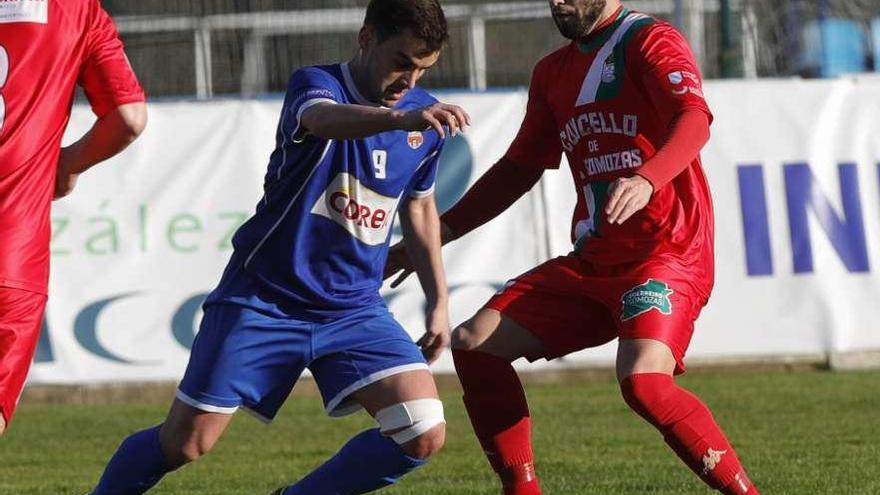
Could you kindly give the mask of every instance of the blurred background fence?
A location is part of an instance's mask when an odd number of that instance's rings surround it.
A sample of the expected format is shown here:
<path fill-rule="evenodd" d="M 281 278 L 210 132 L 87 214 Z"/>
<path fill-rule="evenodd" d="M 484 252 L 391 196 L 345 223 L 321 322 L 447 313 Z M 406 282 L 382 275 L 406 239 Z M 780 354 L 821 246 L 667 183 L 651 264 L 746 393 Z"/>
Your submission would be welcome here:
<path fill-rule="evenodd" d="M 201 99 L 221 95 L 250 96 L 284 91 L 289 74 L 297 67 L 349 59 L 356 47 L 356 33 L 362 23 L 367 0 L 103 0 L 103 4 L 117 22 L 132 63 L 151 96 L 195 96 Z M 673 23 L 686 33 L 706 78 L 807 77 L 834 77 L 843 73 L 880 71 L 880 0 L 635 0 L 625 2 L 630 8 L 650 13 Z M 499 2 L 482 0 L 458 0 L 443 2 L 450 24 L 451 40 L 437 67 L 423 80 L 424 87 L 481 89 L 527 85 L 532 66 L 539 57 L 564 44 L 554 26 L 546 1 L 527 0 Z"/>

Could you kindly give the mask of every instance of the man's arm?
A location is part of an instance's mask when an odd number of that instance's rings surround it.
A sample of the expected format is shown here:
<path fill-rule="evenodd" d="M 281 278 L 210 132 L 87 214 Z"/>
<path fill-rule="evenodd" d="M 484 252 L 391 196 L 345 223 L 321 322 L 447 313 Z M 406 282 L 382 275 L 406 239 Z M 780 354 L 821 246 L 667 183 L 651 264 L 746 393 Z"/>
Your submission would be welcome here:
<path fill-rule="evenodd" d="M 504 156 L 472 186 L 461 200 L 441 217 L 442 222 L 448 229 L 449 238 L 445 242 L 462 236 L 498 216 L 534 186 L 547 168 L 558 168 L 563 150 L 558 134 L 558 126 L 551 107 L 547 100 L 548 94 L 546 80 L 548 72 L 545 68 L 549 58 L 544 58 L 536 64 L 531 77 L 526 112 L 517 134 Z"/>
<path fill-rule="evenodd" d="M 441 216 L 439 223 L 441 242 L 444 245 L 464 235 L 495 218 L 514 203 L 534 186 L 543 174 L 544 169 L 531 166 L 523 166 L 503 157 L 481 177 L 465 194 L 457 203 Z M 398 243 L 391 247 L 386 264 L 384 275 L 386 279 L 399 272 L 399 276 L 389 286 L 396 289 L 413 271 L 413 264 L 409 256 L 410 249 L 407 243 Z"/>
<path fill-rule="evenodd" d="M 634 63 L 626 65 L 635 71 L 631 76 L 640 79 L 645 94 L 657 111 L 661 121 L 667 122 L 667 132 L 655 154 L 652 143 L 646 140 L 638 144 L 647 159 L 642 167 L 632 177 L 618 179 L 611 184 L 605 211 L 609 223 L 621 224 L 648 204 L 653 194 L 690 166 L 708 140 L 712 115 L 703 96 L 699 71 L 685 39 L 679 32 L 669 25 L 657 24 L 640 33 L 641 38 L 631 44 L 631 52 L 626 56 Z"/>
<path fill-rule="evenodd" d="M 441 254 L 440 225 L 434 194 L 420 198 L 411 198 L 401 210 L 401 224 L 403 229 L 404 241 L 428 303 L 426 317 L 426 333 L 417 343 L 422 349 L 429 363 L 434 362 L 450 342 L 448 307 L 448 295 Z"/>
<path fill-rule="evenodd" d="M 654 192 L 665 185 L 690 166 L 710 137 L 709 116 L 700 108 L 685 108 L 670 123 L 669 132 L 664 143 L 655 154 L 653 149 L 642 150 L 648 160 L 632 177 L 619 179 L 613 182 L 610 188 L 608 201 L 605 211 L 609 224 L 621 224 L 638 211 L 646 206 Z M 646 141 L 645 146 L 651 146 Z"/>
<path fill-rule="evenodd" d="M 55 194 L 56 199 L 63 197 L 70 193 L 74 187 L 79 174 L 99 163 L 119 153 L 138 137 L 145 127 L 147 119 L 146 105 L 142 102 L 122 104 L 96 120 L 90 130 L 76 142 L 62 149 L 59 158 Z"/>
<path fill-rule="evenodd" d="M 75 143 L 62 149 L 60 153 L 56 179 L 55 198 L 61 198 L 72 191 L 80 174 L 96 164 L 117 154 L 130 144 L 143 130 L 146 124 L 146 109 L 144 92 L 124 52 L 124 48 L 117 31 L 109 15 L 98 2 L 90 2 L 89 6 L 86 42 L 83 61 L 77 81 L 84 91 L 93 111 L 98 118 L 89 131 Z"/>
<path fill-rule="evenodd" d="M 504 211 L 536 184 L 546 168 L 558 168 L 562 151 L 553 114 L 545 99 L 542 81 L 541 61 L 534 70 L 529 90 L 529 98 L 525 116 L 516 137 L 504 157 L 491 167 L 441 219 L 442 242 L 445 244 L 464 235 L 494 218 Z M 401 274 L 390 284 L 392 288 L 396 287 L 413 271 L 404 245 L 398 244 L 391 249 L 384 274 L 385 279 L 402 270 Z"/>
<path fill-rule="evenodd" d="M 513 204 L 534 186 L 543 174 L 544 168 L 521 165 L 506 158 L 502 158 L 485 173 L 465 194 L 455 205 L 442 215 L 441 219 L 444 236 L 443 243 L 447 243 L 464 235 L 495 218 Z"/>
<path fill-rule="evenodd" d="M 471 123 L 467 113 L 459 106 L 439 103 L 405 112 L 392 109 L 352 104 L 336 104 L 328 102 L 322 102 L 309 107 L 302 112 L 300 123 L 310 134 L 323 139 L 359 139 L 392 130 L 422 131 L 432 128 L 443 138 L 445 137 L 444 125 L 448 128 L 453 137 Z"/>

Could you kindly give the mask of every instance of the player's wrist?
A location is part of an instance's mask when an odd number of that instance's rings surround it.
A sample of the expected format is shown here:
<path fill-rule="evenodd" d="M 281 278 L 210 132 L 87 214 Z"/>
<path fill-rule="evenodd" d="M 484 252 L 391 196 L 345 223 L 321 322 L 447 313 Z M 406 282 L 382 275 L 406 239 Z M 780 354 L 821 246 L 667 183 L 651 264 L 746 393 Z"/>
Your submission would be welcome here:
<path fill-rule="evenodd" d="M 407 112 L 402 111 L 398 110 L 390 109 L 387 111 L 391 127 L 394 130 L 406 130 L 406 118 Z"/>
<path fill-rule="evenodd" d="M 651 195 L 657 189 L 655 185 L 655 179 L 649 175 L 642 172 L 638 172 L 633 176 L 640 179 L 646 183 L 651 189 Z"/>
<path fill-rule="evenodd" d="M 430 298 L 427 304 L 427 312 L 434 313 L 440 311 L 448 311 L 449 303 L 448 293 L 444 289 L 443 293 Z"/>

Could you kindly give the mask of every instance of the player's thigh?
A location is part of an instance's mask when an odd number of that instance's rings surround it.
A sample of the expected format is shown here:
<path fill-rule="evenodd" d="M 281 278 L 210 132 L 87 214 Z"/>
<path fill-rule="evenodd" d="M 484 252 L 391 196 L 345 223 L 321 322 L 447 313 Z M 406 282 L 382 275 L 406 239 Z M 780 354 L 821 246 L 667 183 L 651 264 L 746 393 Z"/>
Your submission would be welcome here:
<path fill-rule="evenodd" d="M 619 319 L 621 343 L 618 349 L 617 372 L 620 379 L 635 373 L 658 373 L 681 374 L 685 371 L 684 357 L 693 335 L 695 321 L 705 302 L 705 298 L 695 292 L 687 282 L 676 275 L 658 270 L 652 278 L 632 278 L 629 283 L 621 288 L 621 295 L 617 299 L 619 307 L 615 313 Z"/>
<path fill-rule="evenodd" d="M 587 295 L 581 261 L 573 256 L 564 256 L 553 259 L 518 277 L 492 298 L 478 314 L 458 329 L 453 341 L 453 348 L 476 349 L 510 359 L 524 357 L 533 361 L 540 358 L 553 359 L 585 348 L 598 346 L 617 338 L 617 328 L 606 306 Z"/>
<path fill-rule="evenodd" d="M 366 386 L 355 392 L 353 396 L 371 416 L 375 416 L 378 411 L 399 403 L 422 399 L 439 399 L 438 393 L 432 373 L 427 370 L 416 370 L 393 375 Z"/>
<path fill-rule="evenodd" d="M 322 326 L 314 331 L 314 358 L 308 365 L 322 395 L 327 413 L 332 416 L 343 416 L 356 411 L 362 407 L 361 395 L 367 393 L 372 399 L 374 390 L 390 392 L 397 391 L 391 398 L 416 392 L 422 396 L 436 394 L 424 355 L 409 335 L 384 305 L 367 308 Z"/>
<path fill-rule="evenodd" d="M 28 350 L 35 347 L 37 342 L 47 299 L 45 295 L 14 288 L 0 287 L 0 362 L 29 365 L 30 358 L 26 356 Z"/>
<path fill-rule="evenodd" d="M 0 287 L 0 414 L 4 419 L 4 426 L 9 423 L 14 412 L 37 346 L 46 300 L 45 295 L 14 288 Z"/>
<path fill-rule="evenodd" d="M 496 309 L 488 308 L 483 308 L 469 320 L 461 324 L 453 333 L 451 345 L 453 349 L 464 350 L 473 350 L 488 353 L 511 361 L 524 356 L 544 353 L 543 343 L 533 333 Z"/>
<path fill-rule="evenodd" d="M 193 344 L 187 368 L 176 395 L 179 400 L 196 409 L 210 413 L 232 414 L 240 407 L 245 407 L 266 422 L 271 421 L 289 394 L 305 366 L 310 352 L 311 323 L 231 304 L 214 304 L 206 306 L 200 329 Z"/>
<path fill-rule="evenodd" d="M 634 374 L 649 373 L 661 373 L 671 375 L 676 371 L 677 361 L 671 349 L 666 343 L 651 339 L 623 339 L 619 341 L 616 362 L 616 369 L 618 382 Z"/>

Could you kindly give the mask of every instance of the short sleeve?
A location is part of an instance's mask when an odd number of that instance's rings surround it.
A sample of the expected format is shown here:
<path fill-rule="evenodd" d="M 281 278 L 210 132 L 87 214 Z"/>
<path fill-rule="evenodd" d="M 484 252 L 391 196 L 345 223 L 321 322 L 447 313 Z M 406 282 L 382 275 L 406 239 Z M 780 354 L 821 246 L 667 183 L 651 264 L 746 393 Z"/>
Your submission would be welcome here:
<path fill-rule="evenodd" d="M 554 169 L 559 167 L 562 151 L 557 125 L 546 99 L 547 91 L 543 82 L 540 61 L 533 71 L 529 89 L 529 93 L 526 114 L 519 130 L 514 140 L 511 144 L 505 156 L 509 160 L 520 165 L 532 166 L 548 169 Z"/>
<path fill-rule="evenodd" d="M 705 111 L 711 123 L 712 116 L 703 94 L 701 77 L 692 53 L 685 38 L 671 25 L 660 23 L 645 28 L 644 34 L 640 33 L 633 45 L 637 53 L 630 54 L 636 62 L 631 66 L 636 72 L 632 75 L 640 79 L 649 98 L 660 115 L 661 119 L 668 122 L 677 114 L 687 108 L 695 108 Z"/>
<path fill-rule="evenodd" d="M 97 0 L 93 0 L 90 5 L 89 19 L 90 23 L 86 37 L 86 47 L 83 61 L 77 83 L 83 88 L 95 115 L 101 117 L 123 104 L 145 101 L 144 92 L 124 52 L 123 44 L 110 17 Z"/>
<path fill-rule="evenodd" d="M 341 99 L 341 90 L 338 80 L 322 69 L 315 67 L 306 67 L 295 72 L 290 79 L 286 99 L 290 102 L 285 111 L 283 126 L 285 130 L 290 132 L 289 136 L 295 142 L 301 142 L 308 134 L 308 130 L 301 125 L 300 120 L 302 115 L 305 110 L 319 103 L 338 103 Z"/>
<path fill-rule="evenodd" d="M 431 154 L 426 157 L 423 162 L 416 171 L 410 190 L 410 196 L 414 198 L 422 198 L 431 195 L 434 191 L 436 178 L 440 159 L 443 147 L 445 143 L 445 139 L 441 139 Z"/>

